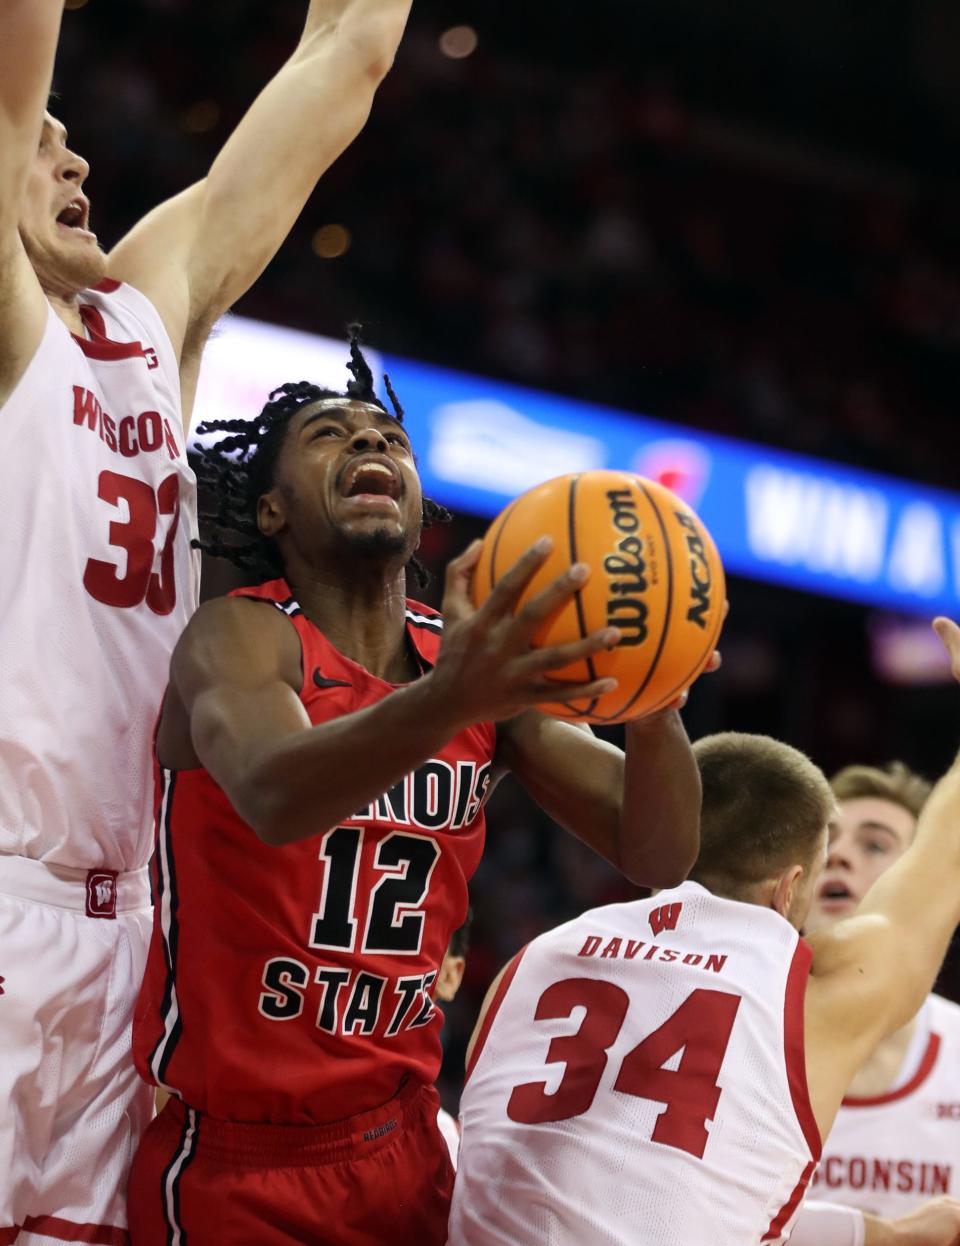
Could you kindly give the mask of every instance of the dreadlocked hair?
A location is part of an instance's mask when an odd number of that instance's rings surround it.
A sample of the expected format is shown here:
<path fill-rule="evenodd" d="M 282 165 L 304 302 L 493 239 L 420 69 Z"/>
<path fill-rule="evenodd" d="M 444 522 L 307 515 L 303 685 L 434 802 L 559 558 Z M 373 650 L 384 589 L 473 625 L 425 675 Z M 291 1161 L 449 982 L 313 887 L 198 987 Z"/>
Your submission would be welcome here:
<path fill-rule="evenodd" d="M 390 415 L 375 391 L 372 372 L 360 348 L 361 325 L 349 325 L 349 360 L 347 367 L 352 376 L 344 393 L 305 382 L 286 383 L 273 390 L 259 415 L 253 419 L 208 420 L 197 426 L 199 434 L 222 433 L 228 434 L 211 445 L 194 444 L 194 466 L 211 504 L 201 509 L 202 536 L 193 546 L 212 556 L 228 559 L 244 571 L 266 580 L 284 575 L 282 560 L 274 541 L 261 533 L 256 520 L 258 499 L 272 487 L 275 466 L 289 422 L 300 409 L 326 399 L 339 398 L 373 404 Z M 423 498 L 422 526 L 451 522 L 451 512 L 431 499 Z M 396 420 L 402 423 L 405 415 L 388 376 L 383 380 Z M 420 588 L 431 578 L 416 555 L 409 563 Z"/>

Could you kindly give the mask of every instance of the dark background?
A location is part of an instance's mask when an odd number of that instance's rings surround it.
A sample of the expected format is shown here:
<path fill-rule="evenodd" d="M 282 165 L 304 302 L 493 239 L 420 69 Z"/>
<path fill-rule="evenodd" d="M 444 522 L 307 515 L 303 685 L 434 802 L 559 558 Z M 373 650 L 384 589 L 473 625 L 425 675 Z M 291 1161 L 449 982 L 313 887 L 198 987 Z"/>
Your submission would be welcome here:
<path fill-rule="evenodd" d="M 334 336 L 359 317 L 376 347 L 957 488 L 956 396 L 960 377 L 960 11 L 947 0 L 814 0 L 791 8 L 754 0 L 594 0 L 588 5 L 540 0 L 417 0 L 408 34 L 364 133 L 322 182 L 281 254 L 236 310 Z M 195 4 L 184 0 L 93 0 L 65 17 L 54 108 L 89 161 L 94 227 L 109 246 L 146 211 L 202 174 L 249 101 L 293 47 L 306 5 L 295 0 Z M 691 737 L 726 728 L 768 732 L 807 750 L 824 768 L 899 757 L 933 777 L 949 763 L 958 742 L 956 689 L 888 683 L 875 666 L 872 637 L 892 620 L 844 603 L 734 580 L 722 671 L 697 685 L 685 717 Z M 445 1094 L 453 1101 L 463 1046 L 485 986 L 505 958 L 541 930 L 591 905 L 632 894 L 624 881 L 550 824 L 508 781 L 491 801 L 487 854 L 473 884 L 477 921 L 466 985 L 449 1016 Z M 483 525 L 466 515 L 427 542 L 426 558 L 436 570 Z M 475 27 L 479 45 L 465 60 L 443 55 L 438 37 L 463 23 Z M 954 957 L 942 989 L 960 999 L 960 965 Z M 347 230 L 330 259 L 330 224 Z M 220 570 L 207 588 L 228 583 Z"/>

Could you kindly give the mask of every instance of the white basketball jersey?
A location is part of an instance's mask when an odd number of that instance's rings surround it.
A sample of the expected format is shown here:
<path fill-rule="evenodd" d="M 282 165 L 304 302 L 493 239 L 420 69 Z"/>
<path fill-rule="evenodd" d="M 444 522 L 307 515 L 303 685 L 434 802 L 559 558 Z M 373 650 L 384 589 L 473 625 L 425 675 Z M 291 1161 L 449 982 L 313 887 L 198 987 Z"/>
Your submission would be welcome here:
<path fill-rule="evenodd" d="M 811 951 L 789 924 L 771 909 L 720 899 L 689 881 L 649 900 L 599 908 L 531 942 L 506 973 L 479 1035 L 461 1103 L 461 1143 L 450 1225 L 449 1246 L 736 1246 L 784 1241 L 819 1154 L 819 1138 L 807 1096 L 803 1044 L 803 1004 Z"/>
<path fill-rule="evenodd" d="M 0 854 L 16 854 L 71 867 L 127 870 L 145 865 L 151 850 L 151 739 L 168 676 L 170 653 L 198 601 L 198 555 L 189 546 L 196 533 L 195 479 L 185 459 L 177 362 L 160 317 L 147 299 L 130 287 L 110 281 L 80 295 L 87 336 L 80 341 L 50 309 L 40 345 L 11 396 L 0 410 L 0 492 L 5 504 L 0 564 Z"/>
<path fill-rule="evenodd" d="M 947 1194 L 960 1199 L 960 1006 L 932 994 L 923 1006 L 898 1085 L 888 1093 L 870 1098 L 846 1097 L 824 1146 L 822 1162 L 815 1180 L 817 1199 L 847 1204 L 881 1216 L 899 1217 L 934 1197 Z"/>
<path fill-rule="evenodd" d="M 460 1137 L 458 1123 L 446 1110 L 440 1107 L 437 1114 L 437 1126 L 447 1146 L 453 1166 L 456 1169 Z"/>

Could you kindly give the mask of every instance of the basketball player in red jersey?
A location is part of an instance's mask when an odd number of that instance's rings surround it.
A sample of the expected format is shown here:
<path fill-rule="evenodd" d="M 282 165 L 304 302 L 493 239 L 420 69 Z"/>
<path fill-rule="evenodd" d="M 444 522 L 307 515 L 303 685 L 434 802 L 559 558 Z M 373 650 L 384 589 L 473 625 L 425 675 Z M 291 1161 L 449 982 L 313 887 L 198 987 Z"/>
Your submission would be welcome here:
<path fill-rule="evenodd" d="M 703 783 L 701 850 L 688 882 L 645 901 L 597 908 L 535 940 L 508 965 L 491 989 L 474 1036 L 460 1114 L 462 1133 L 449 1236 L 458 1246 L 609 1246 L 784 1243 L 848 1086 L 878 1043 L 908 1022 L 928 994 L 960 915 L 960 756 L 933 790 L 908 851 L 866 891 L 855 914 L 804 939 L 799 936 L 826 863 L 836 801 L 823 774 L 794 749 L 763 737 L 728 734 L 699 740 L 694 747 Z M 884 1240 L 950 1246 L 956 1241 L 955 1206 L 941 1204 Z M 960 627 L 940 618 L 935 624 L 960 682 Z"/>
<path fill-rule="evenodd" d="M 960 1006 L 933 994 L 906 1025 L 883 1040 L 855 1076 L 824 1146 L 824 1155 L 813 1182 L 814 1199 L 804 1202 L 792 1239 L 794 1246 L 875 1246 L 904 1241 L 936 1244 L 960 1241 Z M 851 915 L 872 884 L 908 852 L 931 785 L 900 762 L 884 768 L 850 765 L 830 780 L 840 808 L 825 870 L 806 924 L 807 933 L 827 929 Z"/>
<path fill-rule="evenodd" d="M 0 487 L 7 523 L 0 562 L 0 975 L 0 1241 L 126 1241 L 124 1189 L 130 1158 L 151 1110 L 150 1093 L 135 1075 L 130 1052 L 130 1023 L 151 924 L 147 864 L 151 848 L 150 745 L 173 648 L 197 602 L 195 482 L 184 452 L 184 421 L 189 418 L 201 350 L 211 324 L 249 287 L 279 246 L 320 175 L 360 129 L 403 30 L 410 0 L 311 0 L 300 45 L 249 110 L 204 179 L 149 214 L 106 256 L 90 228 L 86 162 L 69 148 L 65 127 L 45 112 L 63 0 L 5 0 L 0 7 Z"/>
<path fill-rule="evenodd" d="M 189 1239 L 193 1246 L 222 1243 L 443 1244 L 454 1169 L 436 1122 L 440 1017 L 432 998 L 440 961 L 467 908 L 467 883 L 483 852 L 485 795 L 504 769 L 512 770 L 549 814 L 637 881 L 661 885 L 681 880 L 696 854 L 699 783 L 690 747 L 676 711 L 628 725 L 626 755 L 583 730 L 530 710 L 544 700 L 588 697 L 616 685 L 605 680 L 559 688 L 551 672 L 617 641 L 615 628 L 551 650 L 530 649 L 537 624 L 568 600 L 588 572 L 577 565 L 514 615 L 520 592 L 546 557 L 546 542 L 519 560 L 479 611 L 469 605 L 468 586 L 480 542 L 449 565 L 442 615 L 405 597 L 405 573 L 435 505 L 425 501 L 399 407 L 387 414 L 354 339 L 348 395 L 333 395 L 305 384 L 284 386 L 256 421 L 213 425 L 236 433 L 205 452 L 222 538 L 207 543 L 270 579 L 200 608 L 177 647 L 157 740 L 159 772 L 156 920 L 134 1037 L 137 1066 L 146 1078 L 175 1094 L 144 1136 L 132 1171 L 129 1206 L 134 1246 Z"/>

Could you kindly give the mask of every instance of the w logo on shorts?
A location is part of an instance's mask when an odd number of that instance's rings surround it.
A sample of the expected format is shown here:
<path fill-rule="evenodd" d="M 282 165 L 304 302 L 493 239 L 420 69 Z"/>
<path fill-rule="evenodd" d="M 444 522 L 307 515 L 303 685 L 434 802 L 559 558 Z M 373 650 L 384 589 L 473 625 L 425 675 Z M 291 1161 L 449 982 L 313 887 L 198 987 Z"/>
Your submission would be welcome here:
<path fill-rule="evenodd" d="M 658 907 L 649 914 L 648 920 L 654 935 L 659 936 L 664 929 L 675 930 L 682 908 L 682 901 Z"/>
<path fill-rule="evenodd" d="M 116 919 L 116 887 L 117 871 L 99 869 L 88 871 L 86 883 L 86 915 L 90 917 Z"/>

